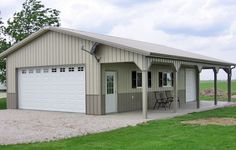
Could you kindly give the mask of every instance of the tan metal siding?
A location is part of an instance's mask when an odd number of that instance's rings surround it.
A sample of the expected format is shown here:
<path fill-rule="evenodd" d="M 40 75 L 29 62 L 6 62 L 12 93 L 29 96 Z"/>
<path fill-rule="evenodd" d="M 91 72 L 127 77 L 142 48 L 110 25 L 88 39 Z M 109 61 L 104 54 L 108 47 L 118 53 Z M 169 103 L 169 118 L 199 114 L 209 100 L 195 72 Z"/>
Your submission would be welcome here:
<path fill-rule="evenodd" d="M 8 100 L 7 104 L 7 108 L 10 109 L 14 109 L 18 108 L 16 101 L 16 94 L 14 93 L 7 93 L 7 100 Z"/>
<path fill-rule="evenodd" d="M 96 54 L 101 57 L 100 62 L 103 63 L 127 62 L 133 62 L 141 69 L 142 69 L 143 61 L 144 56 L 140 54 L 132 52 L 126 50 L 105 45 L 101 45 L 97 50 Z"/>
<path fill-rule="evenodd" d="M 118 84 L 118 93 L 128 93 L 141 92 L 141 88 L 132 88 L 131 81 L 131 75 L 132 71 L 140 71 L 140 69 L 133 63 L 112 63 L 110 64 L 102 64 L 102 94 L 105 94 L 105 89 L 104 91 L 105 85 L 104 86 L 105 80 L 104 78 L 105 76 L 105 71 L 115 71 L 117 72 Z M 173 88 L 171 87 L 159 87 L 158 80 L 159 82 L 159 72 L 171 72 L 172 70 L 173 69 L 169 66 L 163 65 L 152 65 L 149 70 L 151 71 L 152 75 L 152 87 L 147 89 L 149 90 L 147 91 L 154 91 L 173 90 Z M 184 79 L 181 79 L 181 82 L 183 82 Z M 181 88 L 184 89 L 184 87 Z"/>
<path fill-rule="evenodd" d="M 8 75 L 8 84 L 7 82 L 8 89 L 8 93 L 15 93 L 16 89 L 15 84 L 15 80 L 14 76 L 15 72 L 15 68 L 29 67 L 46 66 L 64 65 L 77 64 L 86 64 L 86 78 L 87 84 L 86 88 L 87 94 L 99 94 L 99 90 L 97 84 L 98 78 L 96 74 L 98 74 L 97 69 L 99 65 L 93 56 L 81 50 L 82 42 L 84 45 L 85 49 L 89 50 L 92 46 L 93 42 L 62 34 L 54 32 L 49 32 L 44 35 L 33 41 L 12 54 L 7 58 L 7 66 L 9 74 Z"/>
<path fill-rule="evenodd" d="M 101 92 L 100 87 L 100 64 L 96 61 L 95 57 L 86 52 L 80 49 L 83 44 L 86 50 L 90 50 L 94 42 L 75 37 L 55 32 L 48 32 L 18 50 L 7 57 L 7 93 L 11 94 L 11 93 L 15 94 L 17 89 L 16 84 L 17 81 L 15 79 L 16 68 L 30 67 L 49 66 L 68 65 L 81 64 L 85 64 L 86 78 L 86 95 L 97 95 L 92 97 L 93 101 L 89 106 L 91 111 L 87 111 L 87 114 L 101 114 L 101 108 L 98 108 L 101 103 L 100 96 L 99 96 Z M 9 95 L 8 98 L 8 104 L 13 106 L 8 108 L 15 108 L 16 103 L 17 105 L 16 97 Z M 91 105 L 98 105 L 95 107 Z"/>
<path fill-rule="evenodd" d="M 185 68 L 180 68 L 178 76 L 178 82 L 179 80 L 178 85 L 178 89 L 181 90 L 185 90 L 186 89 L 185 86 L 186 86 L 185 83 L 186 85 L 185 78 L 186 74 L 185 73 Z"/>

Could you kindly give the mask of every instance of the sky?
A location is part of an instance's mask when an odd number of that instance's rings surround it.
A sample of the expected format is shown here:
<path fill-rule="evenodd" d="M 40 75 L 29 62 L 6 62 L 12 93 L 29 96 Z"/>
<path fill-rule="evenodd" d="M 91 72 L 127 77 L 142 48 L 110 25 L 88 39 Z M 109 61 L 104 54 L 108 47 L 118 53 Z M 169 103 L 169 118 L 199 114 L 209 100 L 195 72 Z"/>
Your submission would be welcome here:
<path fill-rule="evenodd" d="M 236 64 L 236 0 L 151 0 L 67 0 L 42 0 L 42 3 L 47 7 L 58 9 L 61 13 L 60 17 L 62 27 L 70 28 L 98 33 L 128 38 L 160 44 L 212 57 L 232 62 Z M 22 4 L 25 0 L 0 0 L 0 6 L 1 16 L 4 22 L 5 21 L 13 16 L 14 12 L 21 10 Z M 213 79 L 213 70 L 203 70 L 201 74 L 201 80 L 208 80 Z M 227 79 L 227 74 L 221 69 L 218 75 L 218 79 L 222 80 Z M 236 80 L 236 69 L 234 69 L 232 78 Z"/>

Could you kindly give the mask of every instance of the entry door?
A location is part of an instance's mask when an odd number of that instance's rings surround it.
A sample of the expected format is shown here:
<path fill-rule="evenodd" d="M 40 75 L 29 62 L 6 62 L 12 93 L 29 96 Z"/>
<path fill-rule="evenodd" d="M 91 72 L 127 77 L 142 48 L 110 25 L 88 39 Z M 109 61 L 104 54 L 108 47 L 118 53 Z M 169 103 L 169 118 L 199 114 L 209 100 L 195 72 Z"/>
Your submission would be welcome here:
<path fill-rule="evenodd" d="M 117 83 L 116 72 L 112 72 L 110 71 L 105 73 L 105 89 L 106 97 L 105 95 L 106 103 L 105 101 L 106 105 L 106 113 L 110 113 L 117 112 Z"/>
<path fill-rule="evenodd" d="M 195 101 L 196 99 L 196 73 L 194 69 L 186 69 L 186 102 Z"/>

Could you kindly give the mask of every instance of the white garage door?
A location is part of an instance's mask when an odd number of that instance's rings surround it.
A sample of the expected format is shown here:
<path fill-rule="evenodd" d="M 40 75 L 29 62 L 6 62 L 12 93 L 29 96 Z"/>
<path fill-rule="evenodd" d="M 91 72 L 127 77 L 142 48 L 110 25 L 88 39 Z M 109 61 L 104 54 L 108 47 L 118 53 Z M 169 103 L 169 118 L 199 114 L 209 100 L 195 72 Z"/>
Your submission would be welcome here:
<path fill-rule="evenodd" d="M 186 69 L 186 100 L 187 102 L 191 101 L 195 101 L 196 99 L 196 74 L 194 69 Z"/>
<path fill-rule="evenodd" d="M 18 90 L 19 104 L 19 108 L 24 109 L 46 110 L 53 111 L 78 112 L 85 113 L 85 70 L 83 66 L 76 66 L 71 67 L 57 67 L 43 68 L 39 68 L 19 69 L 18 74 Z"/>

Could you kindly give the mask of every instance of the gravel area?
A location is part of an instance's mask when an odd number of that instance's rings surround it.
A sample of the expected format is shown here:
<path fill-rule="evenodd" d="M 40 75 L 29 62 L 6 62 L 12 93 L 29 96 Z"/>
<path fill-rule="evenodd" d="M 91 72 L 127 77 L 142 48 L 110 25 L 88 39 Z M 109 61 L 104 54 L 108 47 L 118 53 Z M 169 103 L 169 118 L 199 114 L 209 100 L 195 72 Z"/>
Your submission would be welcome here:
<path fill-rule="evenodd" d="M 77 113 L 50 112 L 42 111 L 20 110 L 11 110 L 0 110 L 0 145 L 37 142 L 53 140 L 82 135 L 85 135 L 89 133 L 94 133 L 112 130 L 118 128 L 136 124 L 145 121 L 142 119 L 135 119 L 125 118 L 127 119 L 116 117 L 111 115 L 103 116 L 98 116 L 88 115 Z"/>
<path fill-rule="evenodd" d="M 186 108 L 179 109 L 176 114 L 169 110 L 149 110 L 147 120 L 143 119 L 141 111 L 128 112 L 124 113 L 118 113 L 107 115 L 98 116 L 92 115 L 87 115 L 79 113 L 70 113 L 42 111 L 24 110 L 10 109 L 4 110 L 0 110 L 0 145 L 37 142 L 54 140 L 77 136 L 106 131 L 128 126 L 132 126 L 151 120 L 156 120 L 170 118 L 187 114 L 193 112 L 198 112 L 217 108 L 229 106 L 236 106 L 236 103 L 221 102 L 219 101 L 217 106 L 214 106 L 213 102 L 205 101 L 201 101 L 201 105 L 200 109 L 196 109 L 196 104 L 197 103 L 193 102 L 186 104 Z"/>

